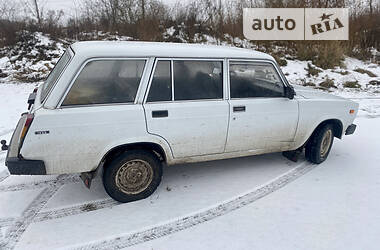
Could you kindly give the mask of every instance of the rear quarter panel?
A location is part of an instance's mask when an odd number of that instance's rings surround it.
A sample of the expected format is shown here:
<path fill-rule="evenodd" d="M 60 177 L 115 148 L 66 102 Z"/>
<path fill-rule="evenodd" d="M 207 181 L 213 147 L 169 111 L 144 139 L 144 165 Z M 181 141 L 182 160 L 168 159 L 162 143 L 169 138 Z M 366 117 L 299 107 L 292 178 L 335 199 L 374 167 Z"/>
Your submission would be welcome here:
<path fill-rule="evenodd" d="M 170 149 L 161 138 L 150 135 L 147 133 L 144 113 L 142 105 L 133 105 L 118 105 L 85 107 L 75 108 L 68 108 L 52 110 L 40 109 L 33 122 L 25 139 L 21 152 L 22 156 L 27 159 L 36 159 L 44 161 L 47 169 L 47 174 L 75 173 L 91 171 L 97 168 L 101 160 L 106 153 L 113 148 L 120 145 L 137 142 L 152 142 L 157 143 L 162 146 L 169 156 Z M 49 131 L 49 134 L 36 134 L 37 131 Z"/>

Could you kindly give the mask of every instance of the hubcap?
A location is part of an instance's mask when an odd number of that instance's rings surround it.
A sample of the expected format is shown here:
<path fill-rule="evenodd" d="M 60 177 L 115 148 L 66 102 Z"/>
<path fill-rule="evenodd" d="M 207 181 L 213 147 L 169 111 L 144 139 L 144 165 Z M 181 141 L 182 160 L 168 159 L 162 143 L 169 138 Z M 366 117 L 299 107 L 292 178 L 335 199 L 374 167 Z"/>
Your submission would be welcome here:
<path fill-rule="evenodd" d="M 328 150 L 329 150 L 332 139 L 332 132 L 331 130 L 327 130 L 323 137 L 321 144 L 320 153 L 320 155 L 323 159 L 327 154 Z"/>
<path fill-rule="evenodd" d="M 116 186 L 123 192 L 127 194 L 137 194 L 145 190 L 153 180 L 153 170 L 149 163 L 143 160 L 138 159 L 134 160 L 131 160 L 123 164 L 118 170 L 115 177 Z"/>

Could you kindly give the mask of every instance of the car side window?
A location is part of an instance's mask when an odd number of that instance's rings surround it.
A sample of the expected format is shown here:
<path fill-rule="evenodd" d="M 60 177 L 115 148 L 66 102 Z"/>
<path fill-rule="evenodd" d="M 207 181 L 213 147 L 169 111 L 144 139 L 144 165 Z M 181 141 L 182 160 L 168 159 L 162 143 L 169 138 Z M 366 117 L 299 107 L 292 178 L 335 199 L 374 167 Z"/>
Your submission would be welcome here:
<path fill-rule="evenodd" d="M 273 65 L 264 63 L 235 62 L 231 62 L 229 67 L 230 83 L 230 94 L 231 98 L 240 98 L 263 97 L 284 97 L 284 86 L 280 78 Z"/>
<path fill-rule="evenodd" d="M 174 82 L 174 100 L 188 100 L 211 99 L 223 99 L 223 81 L 222 62 L 220 61 L 187 60 L 173 60 Z"/>
<path fill-rule="evenodd" d="M 149 92 L 147 99 L 147 102 L 168 101 L 172 101 L 172 92 L 171 69 L 171 61 L 167 60 L 165 61 L 158 61 L 156 65 L 151 84 Z"/>
<path fill-rule="evenodd" d="M 133 103 L 135 99 L 136 95 L 141 79 L 145 64 L 145 60 L 99 60 L 88 62 L 82 70 L 76 79 L 63 102 L 62 106 L 82 105 L 101 104 L 124 103 Z"/>

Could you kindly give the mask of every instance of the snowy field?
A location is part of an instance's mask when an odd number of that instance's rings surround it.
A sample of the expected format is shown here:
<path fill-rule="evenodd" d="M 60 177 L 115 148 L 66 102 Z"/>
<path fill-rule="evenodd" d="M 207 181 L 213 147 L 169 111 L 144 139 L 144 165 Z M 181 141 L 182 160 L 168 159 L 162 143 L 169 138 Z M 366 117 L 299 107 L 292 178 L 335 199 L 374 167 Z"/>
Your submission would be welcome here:
<path fill-rule="evenodd" d="M 360 103 L 360 110 L 356 123 L 358 127 L 355 134 L 335 141 L 328 160 L 320 165 L 311 165 L 302 158 L 296 163 L 287 160 L 279 154 L 273 154 L 193 164 L 187 164 L 164 168 L 163 180 L 157 191 L 148 199 L 126 204 L 120 204 L 107 197 L 99 178 L 94 181 L 91 190 L 86 189 L 77 176 L 68 175 L 52 176 L 9 176 L 4 164 L 5 152 L 0 152 L 0 228 L 1 238 L 0 249 L 113 249 L 117 248 L 144 249 L 334 249 L 377 249 L 380 244 L 380 166 L 380 94 L 354 91 L 337 91 L 333 93 L 351 98 Z M 0 84 L 0 138 L 9 140 L 20 114 L 26 110 L 27 95 L 34 89 L 34 84 Z"/>

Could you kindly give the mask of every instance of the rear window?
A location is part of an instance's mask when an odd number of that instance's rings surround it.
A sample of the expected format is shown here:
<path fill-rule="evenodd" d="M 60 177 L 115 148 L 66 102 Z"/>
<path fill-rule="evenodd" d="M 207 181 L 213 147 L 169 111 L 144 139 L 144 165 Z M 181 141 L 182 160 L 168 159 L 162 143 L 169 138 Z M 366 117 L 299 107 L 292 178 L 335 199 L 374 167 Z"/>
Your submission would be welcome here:
<path fill-rule="evenodd" d="M 69 51 L 67 50 L 62 56 L 57 63 L 53 69 L 50 73 L 42 87 L 41 98 L 42 101 L 44 101 L 46 97 L 63 71 L 66 65 L 67 65 L 71 58 Z"/>
<path fill-rule="evenodd" d="M 145 64 L 145 60 L 100 60 L 98 61 L 92 61 L 86 64 L 73 84 L 62 104 L 62 106 L 84 105 L 99 104 L 124 103 L 133 103 L 135 99 L 136 95 L 141 79 Z"/>

